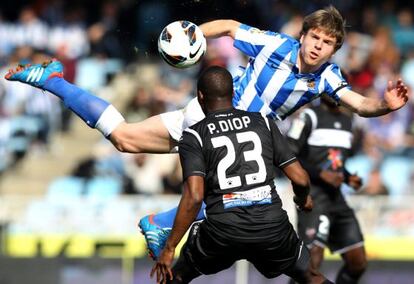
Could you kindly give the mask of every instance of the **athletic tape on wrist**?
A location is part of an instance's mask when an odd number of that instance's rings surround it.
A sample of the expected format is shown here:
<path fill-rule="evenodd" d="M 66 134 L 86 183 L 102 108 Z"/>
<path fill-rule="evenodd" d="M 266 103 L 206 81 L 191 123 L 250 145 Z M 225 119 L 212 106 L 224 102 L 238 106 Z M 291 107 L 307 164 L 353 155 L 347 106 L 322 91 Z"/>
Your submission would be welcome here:
<path fill-rule="evenodd" d="M 95 128 L 99 130 L 105 137 L 108 137 L 117 126 L 121 123 L 125 121 L 124 117 L 119 112 L 113 105 L 109 105 L 104 111 L 99 118 L 95 126 Z"/>

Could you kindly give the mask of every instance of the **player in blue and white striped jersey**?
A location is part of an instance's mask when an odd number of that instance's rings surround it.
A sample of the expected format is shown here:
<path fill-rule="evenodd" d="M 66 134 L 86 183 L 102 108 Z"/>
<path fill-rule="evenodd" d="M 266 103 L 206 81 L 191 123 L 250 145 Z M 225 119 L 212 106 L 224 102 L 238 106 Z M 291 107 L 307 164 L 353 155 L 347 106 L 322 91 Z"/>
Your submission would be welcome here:
<path fill-rule="evenodd" d="M 341 75 L 339 68 L 328 61 L 342 45 L 345 36 L 344 21 L 339 12 L 333 6 L 319 10 L 305 17 L 300 38 L 298 41 L 286 35 L 256 29 L 232 20 L 216 20 L 199 25 L 207 39 L 230 35 L 234 40 L 234 46 L 250 57 L 248 65 L 234 79 L 234 106 L 242 110 L 259 111 L 271 117 L 283 119 L 303 105 L 319 96 L 323 92 L 362 116 L 380 116 L 403 107 L 408 101 L 407 89 L 401 80 L 390 82 L 382 99 L 369 98 L 352 91 Z M 196 99 L 192 100 L 185 109 L 153 116 L 141 122 L 133 123 L 126 123 L 121 114 L 109 103 L 69 83 L 62 78 L 62 68 L 56 60 L 48 64 L 20 67 L 6 74 L 6 79 L 18 81 L 49 91 L 62 99 L 64 103 L 90 126 L 96 128 L 109 138 L 115 147 L 122 152 L 141 153 L 167 153 L 174 149 L 184 129 L 203 119 L 204 115 Z M 153 220 L 164 227 L 171 227 L 175 215 L 171 214 L 164 223 L 162 217 Z M 34 76 L 32 72 L 35 68 L 40 75 Z"/>
<path fill-rule="evenodd" d="M 260 31 L 245 24 L 241 24 L 235 34 L 234 46 L 251 57 L 248 64 L 241 75 L 234 78 L 235 93 L 233 103 L 236 107 L 250 111 L 259 111 L 273 118 L 283 119 L 305 104 L 320 96 L 320 94 L 325 92 L 339 102 L 339 96 L 338 91 L 343 88 L 350 88 L 342 76 L 339 68 L 336 64 L 325 62 L 312 68 L 306 73 L 301 72 L 297 64 L 301 55 L 301 43 L 287 35 L 268 31 Z M 321 47 L 319 52 L 315 47 L 315 55 L 324 57 L 333 54 L 335 39 L 327 37 L 327 47 Z"/>

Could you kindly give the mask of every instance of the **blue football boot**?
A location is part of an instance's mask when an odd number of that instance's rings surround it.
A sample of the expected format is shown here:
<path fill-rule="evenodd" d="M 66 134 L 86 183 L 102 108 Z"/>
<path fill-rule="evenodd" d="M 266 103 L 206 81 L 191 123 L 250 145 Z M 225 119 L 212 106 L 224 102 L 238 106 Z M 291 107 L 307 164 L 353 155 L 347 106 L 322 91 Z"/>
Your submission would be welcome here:
<path fill-rule="evenodd" d="M 53 60 L 46 62 L 42 64 L 38 64 L 30 65 L 32 64 L 23 65 L 19 65 L 14 69 L 9 70 L 9 72 L 5 75 L 5 79 L 12 81 L 18 81 L 38 88 L 43 89 L 45 82 L 49 79 L 55 77 L 63 77 L 63 65 L 57 60 L 53 59 Z"/>
<path fill-rule="evenodd" d="M 156 224 L 155 224 L 153 220 L 154 214 L 152 214 L 144 217 L 140 220 L 138 225 L 140 228 L 141 232 L 144 236 L 146 240 L 149 255 L 153 260 L 157 260 L 159 257 L 163 248 L 164 248 L 167 239 L 171 231 L 171 228 L 163 228 Z"/>

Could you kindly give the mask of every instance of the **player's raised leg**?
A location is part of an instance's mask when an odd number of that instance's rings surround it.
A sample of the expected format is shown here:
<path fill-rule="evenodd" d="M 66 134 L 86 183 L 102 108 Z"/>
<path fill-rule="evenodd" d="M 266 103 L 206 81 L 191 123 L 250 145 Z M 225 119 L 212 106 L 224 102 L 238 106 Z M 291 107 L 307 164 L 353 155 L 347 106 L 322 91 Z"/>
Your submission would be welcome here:
<path fill-rule="evenodd" d="M 43 64 L 19 66 L 5 75 L 6 79 L 12 81 L 18 81 L 50 92 L 62 99 L 65 105 L 80 117 L 88 126 L 98 129 L 105 137 L 109 138 L 116 148 L 122 152 L 141 153 L 169 153 L 176 144 L 170 137 L 169 133 L 160 115 L 155 116 L 138 123 L 126 123 L 123 117 L 116 108 L 106 101 L 66 81 L 63 77 L 63 65 L 58 61 L 52 60 Z"/>
<path fill-rule="evenodd" d="M 171 138 L 169 132 L 164 123 L 160 115 L 155 115 L 140 122 L 132 123 L 121 122 L 111 133 L 109 138 L 113 145 L 121 152 L 136 153 L 157 153 L 161 154 L 166 153 L 171 153 L 177 145 L 176 141 Z"/>

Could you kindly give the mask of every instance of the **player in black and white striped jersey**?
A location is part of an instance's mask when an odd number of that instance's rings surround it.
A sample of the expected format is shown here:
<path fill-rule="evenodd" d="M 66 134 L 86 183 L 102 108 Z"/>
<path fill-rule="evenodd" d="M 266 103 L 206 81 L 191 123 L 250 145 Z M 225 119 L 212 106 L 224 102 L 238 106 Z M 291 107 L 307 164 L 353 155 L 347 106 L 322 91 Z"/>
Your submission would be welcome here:
<path fill-rule="evenodd" d="M 352 125 L 352 117 L 344 112 L 332 101 L 326 96 L 322 96 L 320 106 L 305 109 L 293 123 L 287 134 L 289 144 L 309 174 L 312 183 L 311 196 L 317 205 L 308 215 L 298 211 L 298 233 L 307 245 L 311 252 L 312 264 L 315 269 L 319 269 L 322 261 L 325 247 L 329 248 L 332 252 L 341 254 L 344 264 L 337 276 L 336 283 L 344 284 L 357 283 L 366 268 L 367 264 L 362 233 L 353 210 L 348 206 L 340 189 L 342 183 L 346 183 L 357 190 L 362 186 L 362 179 L 356 175 L 350 174 L 345 168 L 345 163 L 350 153 L 353 140 Z"/>

